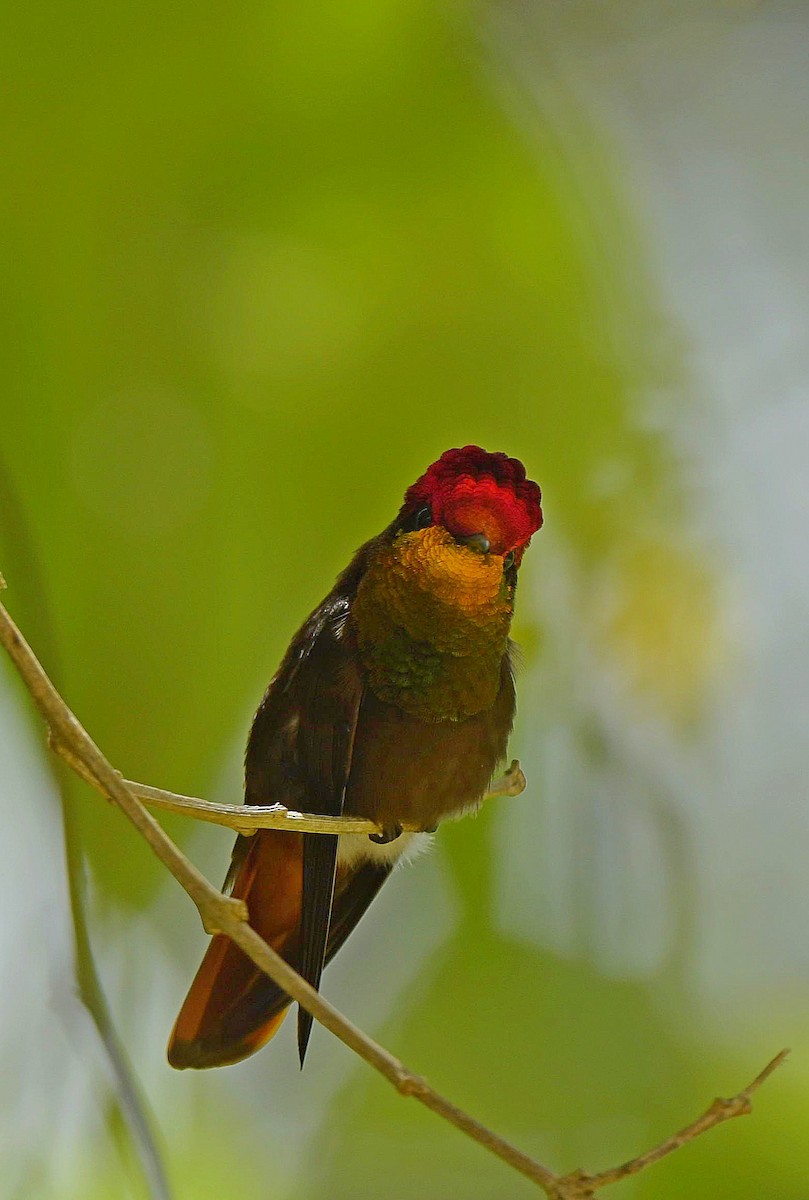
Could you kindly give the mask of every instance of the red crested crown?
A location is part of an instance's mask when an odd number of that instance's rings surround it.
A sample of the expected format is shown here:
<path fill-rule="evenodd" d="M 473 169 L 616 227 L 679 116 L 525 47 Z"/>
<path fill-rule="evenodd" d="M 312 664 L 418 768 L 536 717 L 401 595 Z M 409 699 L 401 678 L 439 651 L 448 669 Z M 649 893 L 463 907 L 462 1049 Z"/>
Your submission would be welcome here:
<path fill-rule="evenodd" d="M 482 533 L 489 539 L 491 552 L 503 555 L 513 550 L 519 560 L 533 533 L 543 524 L 540 487 L 528 478 L 521 462 L 502 453 L 489 453 L 475 445 L 447 450 L 408 490 L 400 515 L 409 515 L 426 505 L 430 506 L 433 524 L 441 525 L 457 538 Z"/>

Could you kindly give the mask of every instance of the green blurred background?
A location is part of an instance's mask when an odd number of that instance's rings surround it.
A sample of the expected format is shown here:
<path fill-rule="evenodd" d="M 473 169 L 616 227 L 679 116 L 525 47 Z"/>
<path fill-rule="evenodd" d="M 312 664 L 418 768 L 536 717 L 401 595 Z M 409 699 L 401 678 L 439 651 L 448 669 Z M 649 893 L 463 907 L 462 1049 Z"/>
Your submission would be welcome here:
<path fill-rule="evenodd" d="M 241 751 L 250 716 L 292 633 L 360 543 L 390 520 L 405 488 L 444 448 L 472 441 L 519 456 L 545 491 L 546 523 L 523 567 L 516 635 L 525 652 L 513 749 L 529 773 L 529 790 L 439 834 L 435 853 L 396 875 L 324 981 L 330 999 L 454 1100 L 556 1169 L 603 1168 L 646 1148 L 698 1114 L 716 1092 L 736 1092 L 786 1043 L 795 1053 L 746 1121 L 731 1124 L 607 1196 L 809 1198 L 809 935 L 806 572 L 809 256 L 805 210 L 809 84 L 802 55 L 809 24 L 805 6 L 790 3 L 430 4 L 418 0 L 218 6 L 31 3 L 4 17 L 0 51 L 3 103 L 0 551 L 8 604 L 93 736 L 126 775 L 178 791 L 236 801 Z M 174 1075 L 164 1061 L 165 1040 L 205 939 L 189 903 L 112 808 L 72 781 L 64 784 L 72 853 L 85 856 L 93 952 L 117 1027 L 147 1098 L 175 1200 L 446 1196 L 475 1200 L 531 1195 L 531 1186 L 382 1082 L 318 1029 L 303 1076 L 297 1070 L 292 1022 L 260 1056 L 226 1072 Z M 11 1199 L 146 1196 L 103 1050 L 76 993 L 58 786 L 23 695 L 3 662 L 0 666 L 0 791 L 4 848 L 0 906 L 0 1192 Z M 176 820 L 165 824 L 217 883 L 229 858 L 229 835 Z"/>

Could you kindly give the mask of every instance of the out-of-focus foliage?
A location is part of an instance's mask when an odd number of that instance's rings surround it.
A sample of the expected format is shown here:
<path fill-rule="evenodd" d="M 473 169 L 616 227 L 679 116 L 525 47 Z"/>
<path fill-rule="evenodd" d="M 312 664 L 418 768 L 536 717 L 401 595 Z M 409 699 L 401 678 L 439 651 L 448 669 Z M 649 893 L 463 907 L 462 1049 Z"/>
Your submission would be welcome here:
<path fill-rule="evenodd" d="M 658 504 L 665 467 L 658 444 L 635 427 L 625 377 L 610 353 L 601 274 L 570 215 L 563 166 L 555 155 L 539 158 L 501 112 L 485 81 L 463 13 L 442 16 L 429 4 L 246 6 L 224 17 L 211 9 L 127 10 L 114 18 L 100 7 L 20 11 L 2 52 L 12 100 L 5 158 L 14 185 L 6 197 L 5 463 L 48 588 L 47 602 L 70 698 L 115 762 L 134 776 L 201 791 L 295 626 L 357 544 L 388 519 L 408 481 L 446 445 L 475 440 L 521 454 L 546 487 L 550 529 L 573 538 L 592 561 Z M 119 824 L 94 802 L 85 812 L 85 840 L 103 884 L 135 904 L 150 897 L 157 868 L 143 849 L 119 855 Z M 16 530 L 6 527 L 8 575 L 15 581 Z M 605 182 L 598 180 L 595 199 L 610 204 Z"/>
<path fill-rule="evenodd" d="M 573 662 L 586 641 L 633 711 L 656 712 L 671 737 L 692 736 L 725 655 L 716 574 L 690 534 L 677 454 L 645 416 L 646 396 L 673 387 L 683 370 L 662 321 L 609 147 L 576 110 L 570 143 L 483 50 L 473 9 L 415 2 L 213 5 L 18 5 L 0 43 L 4 104 L 2 395 L 0 550 L 12 609 L 37 646 L 52 648 L 65 696 L 114 763 L 130 777 L 210 797 L 225 769 L 289 637 L 358 544 L 389 521 L 407 484 L 445 447 L 473 441 L 520 456 L 545 490 L 546 525 L 525 562 L 516 635 L 526 649 L 524 700 L 513 752 L 541 759 L 549 723 L 567 723 L 570 757 L 594 772 L 604 736 L 571 673 L 540 712 L 535 680 L 546 663 Z M 683 1123 L 717 1087 L 738 1088 L 779 1045 L 753 1037 L 743 1056 L 705 1051 L 680 971 L 634 981 L 552 951 L 535 894 L 534 856 L 554 854 L 554 806 L 581 813 L 581 789 L 545 789 L 538 775 L 526 799 L 441 834 L 442 886 L 432 885 L 447 937 L 436 947 L 424 931 L 434 914 L 405 898 L 440 871 L 436 863 L 404 872 L 380 901 L 373 952 L 347 948 L 334 976 L 345 1007 L 382 1025 L 382 1039 L 459 1103 L 556 1166 L 600 1166 L 627 1156 Z M 139 1063 L 155 1099 L 178 1198 L 456 1195 L 462 1200 L 528 1194 L 528 1185 L 345 1061 L 319 1037 L 302 1080 L 289 1067 L 289 1041 L 229 1075 L 171 1078 L 151 1032 Z M 113 809 L 78 788 L 82 841 L 113 944 L 131 937 L 141 956 L 117 989 L 148 1001 L 151 972 L 179 954 L 183 967 L 151 1021 L 166 1032 L 201 940 L 176 894 L 143 931 L 162 873 Z M 805 1196 L 796 1102 L 774 1085 L 756 1125 L 738 1123 L 622 1192 L 626 1196 Z M 527 863 L 524 940 L 503 931 L 498 907 L 514 861 L 497 832 L 514 814 Z M 112 1159 L 92 1186 L 93 1141 L 88 1138 L 81 1195 L 116 1195 L 134 1170 Z M 598 847 L 587 841 L 575 858 L 584 875 L 598 875 Z M 210 859 L 223 871 L 228 838 L 218 836 Z M 168 828 L 193 845 L 188 822 Z"/>

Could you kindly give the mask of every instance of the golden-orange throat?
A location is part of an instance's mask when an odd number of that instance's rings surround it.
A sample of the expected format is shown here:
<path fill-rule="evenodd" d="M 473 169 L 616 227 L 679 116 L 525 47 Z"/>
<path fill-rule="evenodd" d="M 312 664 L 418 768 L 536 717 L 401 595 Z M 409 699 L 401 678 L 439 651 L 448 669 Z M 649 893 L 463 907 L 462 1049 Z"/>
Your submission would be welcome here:
<path fill-rule="evenodd" d="M 398 534 L 391 543 L 377 548 L 359 586 L 354 609 L 360 652 L 376 695 L 428 720 L 457 719 L 477 713 L 492 703 L 499 687 L 501 660 L 506 647 L 513 606 L 513 587 L 504 576 L 504 561 L 501 555 L 481 553 L 460 544 L 441 526 Z"/>

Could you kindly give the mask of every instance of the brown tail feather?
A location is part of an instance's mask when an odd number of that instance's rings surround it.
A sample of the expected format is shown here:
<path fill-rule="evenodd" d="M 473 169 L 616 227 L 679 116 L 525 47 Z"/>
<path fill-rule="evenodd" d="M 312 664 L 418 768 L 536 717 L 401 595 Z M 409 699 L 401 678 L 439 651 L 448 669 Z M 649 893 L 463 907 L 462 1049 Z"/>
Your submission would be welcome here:
<path fill-rule="evenodd" d="M 213 937 L 177 1019 L 168 1048 L 169 1063 L 176 1068 L 203 1068 L 233 1064 L 253 1053 L 274 1035 L 282 1022 L 291 1000 L 223 934 Z M 247 842 L 247 851 L 238 870 L 232 893 L 248 903 L 251 925 L 291 964 L 298 969 L 300 906 L 302 883 L 302 835 L 262 830 Z M 366 863 L 350 871 L 338 871 L 326 957 L 327 964 L 348 937 L 390 873 L 391 865 Z"/>
<path fill-rule="evenodd" d="M 177 1019 L 168 1047 L 168 1063 L 177 1068 L 202 1068 L 232 1064 L 254 1052 L 274 1034 L 282 1021 L 290 1000 L 225 935 L 216 935 L 208 948 Z M 292 962 L 297 948 L 302 878 L 302 835 L 276 831 L 262 831 L 253 836 L 233 887 L 233 895 L 247 901 L 251 926 L 282 956 Z"/>

